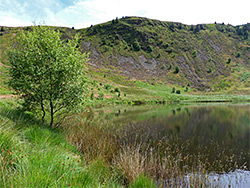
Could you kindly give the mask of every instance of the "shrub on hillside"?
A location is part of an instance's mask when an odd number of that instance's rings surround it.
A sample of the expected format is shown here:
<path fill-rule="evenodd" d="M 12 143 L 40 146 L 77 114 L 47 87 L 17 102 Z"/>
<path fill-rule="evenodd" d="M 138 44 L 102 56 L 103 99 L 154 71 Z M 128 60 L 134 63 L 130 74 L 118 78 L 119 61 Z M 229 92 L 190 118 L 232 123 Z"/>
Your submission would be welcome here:
<path fill-rule="evenodd" d="M 134 50 L 139 51 L 141 50 L 141 47 L 138 41 L 137 42 L 137 38 L 133 44 L 133 46 Z"/>
<path fill-rule="evenodd" d="M 238 58 L 242 55 L 241 54 L 239 51 L 236 55 L 236 58 Z"/>
<path fill-rule="evenodd" d="M 226 63 L 229 64 L 231 63 L 231 59 L 230 57 Z"/>
<path fill-rule="evenodd" d="M 178 74 L 180 70 L 179 66 L 176 66 L 175 69 L 175 73 Z"/>
<path fill-rule="evenodd" d="M 176 94 L 181 94 L 181 91 L 180 90 L 176 90 Z"/>
<path fill-rule="evenodd" d="M 198 54 L 197 50 L 195 50 L 192 52 L 192 56 L 193 58 L 197 57 Z"/>

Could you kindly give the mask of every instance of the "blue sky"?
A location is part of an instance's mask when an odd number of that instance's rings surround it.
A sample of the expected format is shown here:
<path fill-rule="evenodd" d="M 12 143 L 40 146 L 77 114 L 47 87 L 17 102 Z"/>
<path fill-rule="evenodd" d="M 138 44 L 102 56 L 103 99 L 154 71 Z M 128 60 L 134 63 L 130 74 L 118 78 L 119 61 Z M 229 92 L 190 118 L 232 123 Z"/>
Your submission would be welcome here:
<path fill-rule="evenodd" d="M 215 22 L 236 25 L 246 24 L 250 22 L 250 13 L 249 9 L 250 5 L 250 0 L 166 0 L 71 0 L 0 0 L 0 25 L 9 26 L 28 26 L 33 25 L 33 22 L 39 23 L 45 21 L 47 25 L 81 28 L 85 28 L 96 24 L 106 22 L 116 18 L 117 17 L 121 18 L 123 16 L 138 16 L 161 20 L 162 21 L 171 21 L 180 22 L 186 24 L 213 23 Z"/>

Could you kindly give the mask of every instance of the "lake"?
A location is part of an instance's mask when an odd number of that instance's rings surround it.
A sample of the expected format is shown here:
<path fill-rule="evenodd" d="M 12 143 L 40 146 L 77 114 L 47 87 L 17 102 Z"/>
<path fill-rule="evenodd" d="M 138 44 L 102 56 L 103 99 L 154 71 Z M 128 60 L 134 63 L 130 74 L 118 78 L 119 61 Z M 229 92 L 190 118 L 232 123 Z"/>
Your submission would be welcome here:
<path fill-rule="evenodd" d="M 180 150 L 182 154 L 190 157 L 189 164 L 184 164 L 192 166 L 196 160 L 201 161 L 206 164 L 206 169 L 209 173 L 209 179 L 216 181 L 217 185 L 224 186 L 228 186 L 229 184 L 233 187 L 250 187 L 250 104 L 231 104 L 227 103 L 211 104 L 182 104 L 176 103 L 176 104 L 153 106 L 132 106 L 108 108 L 102 109 L 102 108 L 95 110 L 95 116 L 108 124 L 112 124 L 109 129 L 119 136 L 122 143 L 145 143 L 150 146 L 160 146 L 157 148 L 166 148 L 165 145 L 170 145 L 176 149 Z"/>

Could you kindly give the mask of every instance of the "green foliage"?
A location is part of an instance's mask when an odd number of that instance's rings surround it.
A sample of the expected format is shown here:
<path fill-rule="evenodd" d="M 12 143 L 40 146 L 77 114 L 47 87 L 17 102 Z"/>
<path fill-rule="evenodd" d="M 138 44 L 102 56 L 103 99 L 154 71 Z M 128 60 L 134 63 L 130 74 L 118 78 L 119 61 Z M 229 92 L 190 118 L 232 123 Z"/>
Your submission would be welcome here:
<path fill-rule="evenodd" d="M 175 69 L 175 73 L 178 74 L 180 70 L 179 66 L 176 66 Z"/>
<path fill-rule="evenodd" d="M 107 41 L 105 37 L 102 39 L 102 45 L 106 45 L 107 43 Z"/>
<path fill-rule="evenodd" d="M 94 100 L 94 93 L 92 92 L 90 96 L 90 100 Z"/>
<path fill-rule="evenodd" d="M 168 67 L 168 70 L 171 70 L 172 66 L 172 65 L 171 63 Z"/>
<path fill-rule="evenodd" d="M 180 90 L 176 90 L 176 94 L 181 94 L 181 91 Z"/>
<path fill-rule="evenodd" d="M 71 111 L 81 106 L 84 102 L 84 97 L 86 89 L 83 63 L 87 60 L 87 56 L 80 53 L 76 48 L 79 37 L 77 36 L 71 41 L 65 43 L 60 39 L 61 35 L 60 33 L 53 30 L 46 26 L 34 26 L 30 32 L 22 32 L 17 36 L 16 41 L 17 42 L 14 48 L 10 50 L 8 56 L 10 64 L 10 78 L 9 85 L 14 89 L 16 94 L 21 96 L 23 100 L 22 106 L 25 110 L 32 111 L 37 111 L 42 117 L 42 121 L 44 122 L 47 112 L 49 112 L 50 120 L 50 126 L 52 126 L 54 122 L 54 117 L 58 112 L 65 111 Z"/>
<path fill-rule="evenodd" d="M 242 55 L 241 54 L 239 51 L 236 55 L 236 58 L 238 58 Z"/>
<path fill-rule="evenodd" d="M 104 96 L 103 92 L 100 92 L 98 96 L 98 98 L 99 100 L 103 100 Z"/>
<path fill-rule="evenodd" d="M 141 47 L 137 39 L 136 39 L 134 43 L 133 42 L 133 47 L 135 51 L 140 51 L 141 49 Z"/>
<path fill-rule="evenodd" d="M 192 56 L 193 58 L 197 57 L 198 54 L 197 50 L 195 50 L 192 52 Z"/>
<path fill-rule="evenodd" d="M 212 68 L 210 67 L 207 71 L 207 73 L 211 73 L 212 72 Z"/>
<path fill-rule="evenodd" d="M 231 63 L 231 58 L 229 58 L 226 63 L 229 64 Z"/>
<path fill-rule="evenodd" d="M 165 69 L 166 67 L 166 65 L 164 63 L 161 68 L 161 69 Z"/>
<path fill-rule="evenodd" d="M 152 46 L 148 46 L 147 50 L 149 53 L 153 51 L 153 47 Z"/>
<path fill-rule="evenodd" d="M 176 90 L 174 86 L 172 89 L 172 93 L 175 93 Z"/>
<path fill-rule="evenodd" d="M 114 91 L 120 93 L 121 92 L 119 88 L 117 86 Z"/>
<path fill-rule="evenodd" d="M 241 77 L 240 81 L 242 82 L 246 82 L 250 77 L 250 73 L 244 73 Z"/>
<path fill-rule="evenodd" d="M 106 83 L 105 88 L 107 90 L 109 90 L 113 87 L 111 85 L 107 84 Z"/>
<path fill-rule="evenodd" d="M 1 25 L 1 30 L 0 31 L 3 32 L 5 31 L 4 27 L 2 26 Z"/>
<path fill-rule="evenodd" d="M 132 188 L 154 188 L 158 186 L 154 185 L 154 183 L 152 179 L 148 177 L 141 175 L 137 177 L 135 181 L 131 183 L 129 187 Z"/>

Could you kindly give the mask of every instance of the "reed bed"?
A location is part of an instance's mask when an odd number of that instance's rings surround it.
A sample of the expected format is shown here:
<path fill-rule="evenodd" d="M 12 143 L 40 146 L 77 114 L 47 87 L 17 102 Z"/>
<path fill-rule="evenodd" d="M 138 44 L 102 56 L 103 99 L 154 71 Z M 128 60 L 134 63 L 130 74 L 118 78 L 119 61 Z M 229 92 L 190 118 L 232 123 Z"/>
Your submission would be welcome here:
<path fill-rule="evenodd" d="M 184 155 L 180 149 L 169 144 L 164 145 L 165 149 L 163 152 L 162 147 L 164 146 L 160 144 L 155 146 L 138 141 L 134 142 L 129 141 L 125 141 L 123 136 L 116 135 L 112 130 L 111 125 L 107 126 L 104 122 L 96 120 L 92 121 L 87 121 L 88 117 L 82 115 L 76 119 L 72 117 L 67 120 L 63 126 L 64 132 L 67 132 L 67 137 L 69 141 L 76 145 L 78 149 L 86 160 L 91 164 L 91 162 L 101 158 L 105 161 L 111 171 L 123 186 L 141 187 L 216 187 L 216 182 L 211 182 L 208 177 L 208 172 L 206 169 L 206 164 L 198 159 L 194 161 L 194 156 Z"/>

